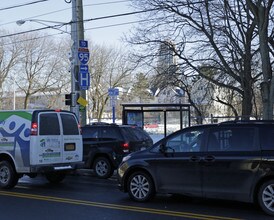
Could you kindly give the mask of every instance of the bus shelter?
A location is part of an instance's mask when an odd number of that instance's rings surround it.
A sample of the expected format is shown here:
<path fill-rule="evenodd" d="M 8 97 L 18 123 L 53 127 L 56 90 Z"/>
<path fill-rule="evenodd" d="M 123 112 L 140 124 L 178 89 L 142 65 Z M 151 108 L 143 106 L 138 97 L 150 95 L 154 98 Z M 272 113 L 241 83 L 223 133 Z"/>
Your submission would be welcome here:
<path fill-rule="evenodd" d="M 166 136 L 171 133 L 182 128 L 190 126 L 190 104 L 156 104 L 141 103 L 137 104 L 122 104 L 122 124 L 136 125 L 143 128 L 149 133 L 153 135 L 159 135 L 159 139 Z"/>

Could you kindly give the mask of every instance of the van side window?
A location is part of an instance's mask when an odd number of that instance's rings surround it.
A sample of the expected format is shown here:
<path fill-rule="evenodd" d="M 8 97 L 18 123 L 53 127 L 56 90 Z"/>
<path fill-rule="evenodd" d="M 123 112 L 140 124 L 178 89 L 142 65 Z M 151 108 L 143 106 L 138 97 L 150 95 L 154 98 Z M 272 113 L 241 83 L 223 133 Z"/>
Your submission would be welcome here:
<path fill-rule="evenodd" d="M 192 131 L 183 132 L 178 134 L 167 140 L 166 144 L 166 148 L 167 147 L 171 149 L 175 152 L 197 152 L 201 151 L 202 146 L 202 142 L 204 131 L 202 130 L 190 130 Z"/>
<path fill-rule="evenodd" d="M 79 135 L 79 130 L 77 122 L 74 116 L 75 115 L 69 114 L 62 114 L 61 112 L 61 119 L 63 127 L 63 134 L 66 135 Z"/>
<path fill-rule="evenodd" d="M 274 150 L 274 130 L 273 125 L 271 126 L 265 126 L 261 128 L 260 133 L 260 138 L 261 146 L 262 150 Z"/>
<path fill-rule="evenodd" d="M 43 113 L 39 115 L 39 134 L 42 135 L 60 135 L 60 128 L 57 114 L 55 113 Z"/>
<path fill-rule="evenodd" d="M 256 150 L 255 139 L 255 128 L 249 127 L 231 127 L 229 128 L 221 128 L 213 129 L 209 132 L 208 139 L 208 151 L 251 151 L 258 150 L 257 148 Z"/>

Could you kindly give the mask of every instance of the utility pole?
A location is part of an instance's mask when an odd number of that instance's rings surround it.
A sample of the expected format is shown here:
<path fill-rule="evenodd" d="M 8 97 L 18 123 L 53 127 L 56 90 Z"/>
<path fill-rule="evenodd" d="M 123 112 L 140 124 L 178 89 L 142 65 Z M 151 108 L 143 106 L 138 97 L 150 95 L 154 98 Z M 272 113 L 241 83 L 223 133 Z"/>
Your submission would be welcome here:
<path fill-rule="evenodd" d="M 84 33 L 83 16 L 83 4 L 82 0 L 78 0 L 77 2 L 76 0 L 76 7 L 78 8 L 78 12 L 79 18 L 77 23 L 78 25 L 78 39 L 80 40 L 84 40 Z M 82 126 L 86 125 L 86 115 L 87 110 L 85 106 L 80 112 L 80 121 Z M 80 92 L 80 96 L 84 99 L 86 99 L 86 90 L 79 90 Z"/>
<path fill-rule="evenodd" d="M 80 96 L 85 99 L 86 99 L 86 91 L 80 89 L 79 80 L 79 69 L 80 71 L 79 64 L 78 52 L 79 48 L 79 40 L 83 40 L 84 38 L 83 16 L 83 7 L 82 0 L 71 0 L 72 6 L 72 17 L 71 34 L 71 38 L 73 42 L 72 49 L 72 61 L 73 61 L 71 65 L 71 101 L 70 110 L 75 113 L 79 121 L 82 126 L 86 125 L 86 108 L 84 108 L 84 110 L 79 111 L 79 105 L 77 102 L 78 97 Z"/>

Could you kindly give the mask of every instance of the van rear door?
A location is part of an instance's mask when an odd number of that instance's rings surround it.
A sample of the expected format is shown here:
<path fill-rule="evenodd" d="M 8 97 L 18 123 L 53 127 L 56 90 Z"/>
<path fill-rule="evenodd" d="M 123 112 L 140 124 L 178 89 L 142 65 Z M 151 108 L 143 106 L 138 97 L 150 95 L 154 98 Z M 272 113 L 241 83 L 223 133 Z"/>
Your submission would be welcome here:
<path fill-rule="evenodd" d="M 30 147 L 31 147 L 30 153 L 30 157 L 31 165 L 43 165 L 67 163 L 76 162 L 82 162 L 82 137 L 78 126 L 78 122 L 74 114 L 70 112 L 40 111 L 37 115 L 35 112 L 35 119 L 32 123 L 32 127 L 36 127 L 38 129 L 31 129 L 35 132 L 32 132 L 31 139 Z"/>
<path fill-rule="evenodd" d="M 35 113 L 35 118 L 32 122 L 32 129 L 30 147 L 30 153 L 31 153 L 30 157 L 31 165 L 40 165 L 58 163 L 63 163 L 63 151 L 62 146 L 63 142 L 61 132 L 60 120 L 57 112 L 51 111 L 42 111 L 37 114 Z"/>
<path fill-rule="evenodd" d="M 61 112 L 60 115 L 62 124 L 63 140 L 63 162 L 67 163 L 68 162 L 77 162 L 82 161 L 83 153 L 82 141 L 82 137 L 80 134 L 80 132 L 77 120 L 74 114 L 66 112 Z"/>

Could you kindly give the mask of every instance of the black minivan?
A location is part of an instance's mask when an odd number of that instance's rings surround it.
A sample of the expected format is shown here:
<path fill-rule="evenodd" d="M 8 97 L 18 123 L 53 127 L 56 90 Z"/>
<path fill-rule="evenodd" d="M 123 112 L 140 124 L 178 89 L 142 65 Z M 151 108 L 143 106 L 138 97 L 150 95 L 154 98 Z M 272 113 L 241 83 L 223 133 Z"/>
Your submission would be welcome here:
<path fill-rule="evenodd" d="M 274 121 L 231 121 L 217 124 L 199 125 L 186 128 L 176 132 L 170 135 L 156 143 L 151 147 L 145 150 L 130 154 L 124 158 L 118 169 L 118 178 L 120 190 L 127 192 L 133 200 L 142 202 L 151 199 L 157 192 L 219 199 L 234 200 L 254 203 L 258 203 L 262 209 L 266 213 L 274 216 Z"/>

